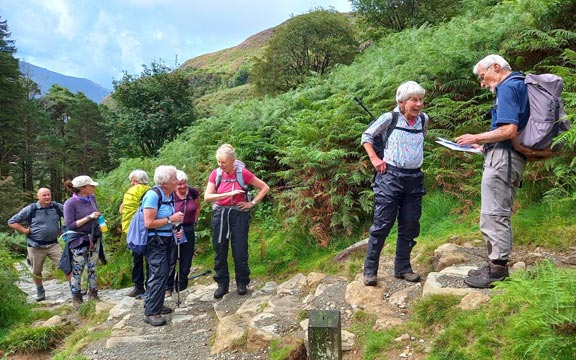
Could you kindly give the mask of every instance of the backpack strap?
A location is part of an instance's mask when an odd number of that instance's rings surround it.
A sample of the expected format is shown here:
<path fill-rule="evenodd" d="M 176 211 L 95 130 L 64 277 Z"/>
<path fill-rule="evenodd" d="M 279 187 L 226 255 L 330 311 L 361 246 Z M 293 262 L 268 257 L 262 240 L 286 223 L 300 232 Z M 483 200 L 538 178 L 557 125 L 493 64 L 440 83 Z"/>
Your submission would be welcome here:
<path fill-rule="evenodd" d="M 236 171 L 235 169 L 236 176 L 236 180 L 241 187 L 242 189 L 246 189 L 247 187 L 244 182 L 243 176 L 242 175 L 242 171 L 244 167 L 239 164 L 236 164 Z M 223 172 L 221 168 L 219 167 L 216 169 L 217 173 L 215 184 L 215 188 L 217 191 L 222 181 Z"/>
<path fill-rule="evenodd" d="M 38 208 L 37 203 L 33 203 L 29 205 L 30 207 L 30 211 L 28 216 L 27 221 L 28 226 L 30 226 L 33 218 L 35 218 Z M 61 229 L 62 225 L 62 222 L 63 214 L 60 208 L 56 202 L 52 201 L 47 209 L 53 209 L 55 210 L 59 217 L 59 226 Z"/>
<path fill-rule="evenodd" d="M 420 113 L 418 117 L 421 123 L 421 129 L 410 129 L 401 127 L 397 127 L 399 113 L 393 110 L 392 115 L 392 120 L 383 138 L 384 148 L 387 148 L 387 143 L 388 139 L 393 131 L 397 129 L 398 130 L 405 131 L 411 133 L 423 133 L 425 138 L 427 130 L 425 118 L 424 114 Z"/>

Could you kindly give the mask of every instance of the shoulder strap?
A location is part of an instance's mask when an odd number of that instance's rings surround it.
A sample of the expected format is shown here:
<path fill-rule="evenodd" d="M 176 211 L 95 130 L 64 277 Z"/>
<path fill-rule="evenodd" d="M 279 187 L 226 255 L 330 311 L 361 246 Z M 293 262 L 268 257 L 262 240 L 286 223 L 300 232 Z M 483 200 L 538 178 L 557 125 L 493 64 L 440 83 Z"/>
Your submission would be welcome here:
<path fill-rule="evenodd" d="M 398 122 L 398 116 L 399 116 L 398 112 L 393 111 L 392 114 L 392 120 L 386 131 L 385 136 L 384 134 L 383 140 L 384 148 L 387 148 L 387 142 L 393 130 L 395 129 Z"/>
<path fill-rule="evenodd" d="M 242 172 L 244 167 L 238 166 L 236 166 L 236 177 L 238 182 L 242 189 L 244 189 L 246 186 L 243 179 Z"/>
<path fill-rule="evenodd" d="M 216 178 L 215 187 L 216 191 L 218 189 L 221 183 L 222 179 L 222 170 L 219 166 L 216 170 L 217 174 Z"/>
<path fill-rule="evenodd" d="M 243 171 L 244 166 L 236 165 L 236 179 L 239 184 L 243 189 L 246 188 L 242 174 L 242 169 Z M 222 169 L 219 167 L 216 169 L 217 173 L 215 184 L 216 191 L 219 187 L 222 181 L 222 177 L 223 173 Z"/>
<path fill-rule="evenodd" d="M 158 196 L 158 200 L 157 209 L 159 209 L 162 204 L 173 205 L 174 203 L 173 195 L 171 193 L 170 198 L 171 199 L 167 201 L 163 201 L 163 195 L 160 189 L 156 187 L 152 187 L 150 190 L 154 191 Z"/>
<path fill-rule="evenodd" d="M 33 203 L 29 205 L 30 207 L 30 211 L 27 220 L 28 226 L 30 226 L 32 219 L 36 216 L 37 208 L 37 203 Z"/>
<path fill-rule="evenodd" d="M 37 204 L 38 203 L 33 203 L 29 205 L 31 207 L 27 220 L 29 226 L 32 220 L 36 215 L 37 209 L 38 209 Z M 55 201 L 51 201 L 51 205 L 47 208 L 49 209 L 53 208 L 56 212 L 58 214 L 59 218 L 63 218 L 63 213 L 58 205 Z"/>
<path fill-rule="evenodd" d="M 58 203 L 54 201 L 51 201 L 51 206 L 54 207 L 54 208 L 59 216 L 59 217 L 63 217 L 63 214 Z"/>

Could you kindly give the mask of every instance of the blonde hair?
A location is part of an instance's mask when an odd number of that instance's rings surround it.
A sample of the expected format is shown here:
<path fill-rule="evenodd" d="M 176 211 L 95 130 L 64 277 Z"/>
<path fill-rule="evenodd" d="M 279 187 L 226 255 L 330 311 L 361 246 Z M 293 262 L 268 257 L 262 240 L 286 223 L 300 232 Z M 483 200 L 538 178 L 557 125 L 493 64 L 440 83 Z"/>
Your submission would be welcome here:
<path fill-rule="evenodd" d="M 216 154 L 216 159 L 229 158 L 235 160 L 236 160 L 236 152 L 233 146 L 229 144 L 223 144 L 217 149 Z"/>

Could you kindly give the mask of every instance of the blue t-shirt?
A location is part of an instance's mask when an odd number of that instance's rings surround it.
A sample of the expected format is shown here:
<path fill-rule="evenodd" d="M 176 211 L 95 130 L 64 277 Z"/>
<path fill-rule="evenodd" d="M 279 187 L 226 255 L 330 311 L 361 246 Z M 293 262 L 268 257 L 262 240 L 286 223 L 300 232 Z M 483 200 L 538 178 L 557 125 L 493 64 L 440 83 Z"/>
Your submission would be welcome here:
<path fill-rule="evenodd" d="M 527 87 L 522 79 L 509 79 L 515 76 L 521 76 L 522 74 L 518 72 L 513 72 L 504 79 L 496 88 L 496 98 L 491 112 L 492 116 L 492 121 L 490 130 L 494 130 L 499 126 L 507 124 L 517 124 L 519 131 L 525 127 L 529 117 L 529 107 Z"/>
<path fill-rule="evenodd" d="M 163 191 L 159 188 L 162 196 L 162 203 L 156 215 L 156 219 L 161 219 L 166 218 L 174 213 L 173 198 L 173 193 L 168 197 L 166 197 Z M 158 203 L 158 196 L 155 191 L 147 191 L 142 200 L 142 205 L 143 209 L 151 208 L 156 210 Z M 149 233 L 152 237 L 156 233 L 161 236 L 168 236 L 172 235 L 172 224 L 167 224 L 162 226 L 155 229 Z"/>

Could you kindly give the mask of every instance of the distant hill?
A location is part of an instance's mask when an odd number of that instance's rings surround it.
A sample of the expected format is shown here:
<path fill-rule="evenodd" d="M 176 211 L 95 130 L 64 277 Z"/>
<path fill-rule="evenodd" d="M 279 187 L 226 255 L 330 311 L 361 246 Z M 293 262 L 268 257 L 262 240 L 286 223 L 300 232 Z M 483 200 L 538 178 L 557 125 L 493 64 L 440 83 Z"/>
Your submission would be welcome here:
<path fill-rule="evenodd" d="M 37 83 L 41 90 L 41 95 L 45 95 L 53 84 L 55 84 L 68 89 L 73 93 L 82 92 L 86 97 L 99 104 L 103 101 L 105 97 L 111 93 L 111 91 L 87 79 L 68 76 L 45 69 L 22 61 L 20 61 L 19 64 L 21 72 L 32 80 Z"/>
<path fill-rule="evenodd" d="M 251 36 L 240 44 L 236 46 L 211 53 L 202 55 L 185 61 L 180 67 L 182 70 L 190 67 L 216 71 L 221 71 L 227 73 L 235 73 L 242 65 L 246 64 L 251 65 L 255 58 L 261 57 L 271 37 L 278 26 L 264 30 Z M 278 25 L 282 26 L 284 23 Z"/>

